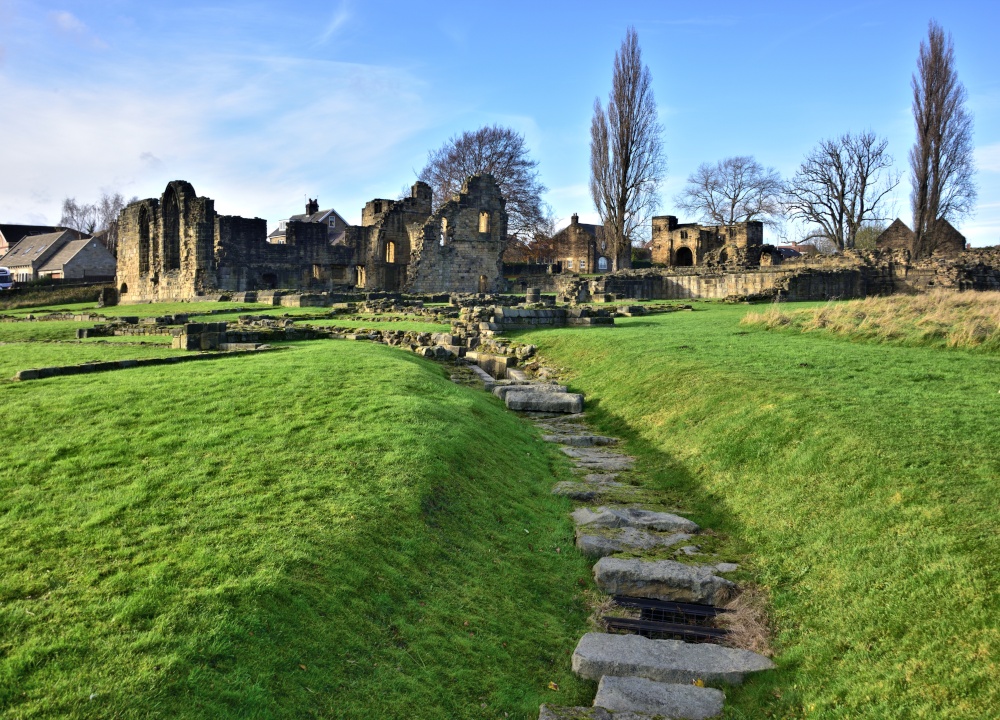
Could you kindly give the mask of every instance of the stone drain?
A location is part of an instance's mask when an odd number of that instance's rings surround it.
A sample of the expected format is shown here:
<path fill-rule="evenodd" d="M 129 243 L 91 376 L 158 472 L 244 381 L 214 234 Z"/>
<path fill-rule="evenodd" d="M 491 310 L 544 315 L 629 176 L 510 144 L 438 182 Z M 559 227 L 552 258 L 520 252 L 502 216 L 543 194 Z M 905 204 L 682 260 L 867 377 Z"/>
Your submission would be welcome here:
<path fill-rule="evenodd" d="M 571 513 L 576 527 L 576 544 L 581 553 L 598 559 L 594 567 L 595 582 L 601 590 L 613 596 L 626 596 L 633 606 L 698 604 L 706 608 L 723 603 L 737 592 L 735 584 L 719 575 L 738 569 L 733 563 L 695 565 L 650 557 L 678 546 L 673 555 L 696 555 L 698 546 L 688 545 L 702 530 L 694 522 L 669 512 L 646 509 L 648 498 L 643 490 L 618 479 L 631 471 L 635 459 L 612 449 L 619 440 L 589 432 L 585 422 L 582 394 L 568 393 L 565 386 L 521 380 L 499 382 L 480 372 L 487 389 L 503 400 L 509 409 L 528 412 L 548 442 L 556 443 L 575 463 L 579 480 L 558 483 L 551 492 L 586 504 Z M 752 651 L 711 644 L 602 632 L 588 632 L 581 638 L 572 656 L 572 669 L 578 676 L 599 682 L 593 707 L 540 706 L 539 720 L 652 720 L 656 718 L 695 720 L 720 716 L 725 698 L 723 691 L 705 685 L 739 685 L 748 674 L 774 668 L 770 659 Z M 614 557 L 622 551 L 636 557 Z"/>

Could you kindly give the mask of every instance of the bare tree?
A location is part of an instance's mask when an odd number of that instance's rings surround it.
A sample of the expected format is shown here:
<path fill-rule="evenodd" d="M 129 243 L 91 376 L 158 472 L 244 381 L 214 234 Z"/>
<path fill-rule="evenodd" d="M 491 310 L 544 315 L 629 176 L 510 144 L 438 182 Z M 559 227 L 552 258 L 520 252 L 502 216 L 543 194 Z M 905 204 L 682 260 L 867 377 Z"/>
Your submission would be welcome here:
<path fill-rule="evenodd" d="M 765 168 L 751 156 L 737 156 L 724 159 L 713 165 L 704 163 L 688 178 L 686 188 L 674 199 L 679 208 L 697 215 L 707 224 L 730 226 L 737 223 L 758 220 L 771 225 L 780 221 L 783 184 L 780 176 L 774 169 Z"/>
<path fill-rule="evenodd" d="M 952 39 L 936 22 L 930 21 L 927 42 L 921 42 L 916 74 L 912 78 L 913 108 L 916 130 L 916 141 L 910 153 L 911 193 L 915 238 L 914 250 L 917 257 L 933 250 L 933 238 L 938 220 L 955 220 L 972 214 L 977 194 L 972 138 L 973 120 L 965 108 L 967 93 L 956 72 Z"/>
<path fill-rule="evenodd" d="M 591 171 L 590 188 L 593 201 L 604 224 L 606 241 L 613 261 L 613 270 L 631 265 L 631 244 L 640 237 L 649 219 L 659 206 L 658 188 L 666 169 L 666 159 L 663 152 L 660 127 L 648 66 L 643 65 L 637 32 L 630 26 L 614 60 L 612 85 L 606 112 L 599 98 L 595 100 L 591 131 Z"/>
<path fill-rule="evenodd" d="M 900 180 L 900 175 L 893 170 L 893 159 L 887 150 L 889 142 L 869 131 L 855 135 L 850 133 L 823 141 L 808 154 L 786 188 L 786 209 L 792 219 L 802 221 L 814 228 L 807 237 L 827 239 L 842 250 L 856 247 L 859 233 L 867 226 L 883 224 L 889 219 L 884 212 L 887 203 Z"/>
<path fill-rule="evenodd" d="M 427 163 L 418 175 L 419 179 L 429 184 L 433 190 L 435 209 L 459 193 L 464 182 L 472 174 L 491 173 L 495 178 L 507 203 L 508 223 L 508 235 L 517 237 L 523 242 L 527 242 L 546 227 L 547 209 L 540 196 L 548 190 L 540 181 L 536 161 L 531 159 L 523 136 L 510 128 L 492 125 L 451 138 L 440 148 L 429 153 Z"/>
<path fill-rule="evenodd" d="M 64 199 L 60 225 L 88 235 L 98 235 L 101 241 L 113 255 L 117 256 L 118 224 L 118 216 L 127 203 L 122 194 L 118 192 L 103 192 L 101 196 L 94 204 L 76 203 L 75 197 Z M 134 197 L 127 202 L 133 202 L 139 199 Z"/>

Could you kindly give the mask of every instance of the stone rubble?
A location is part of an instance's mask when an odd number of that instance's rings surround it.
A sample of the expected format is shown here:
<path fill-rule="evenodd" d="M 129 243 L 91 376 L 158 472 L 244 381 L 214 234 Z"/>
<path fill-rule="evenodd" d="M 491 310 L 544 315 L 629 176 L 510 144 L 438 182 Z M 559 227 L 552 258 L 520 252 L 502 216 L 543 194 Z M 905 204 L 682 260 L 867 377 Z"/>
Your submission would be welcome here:
<path fill-rule="evenodd" d="M 712 688 L 657 682 L 640 677 L 621 677 L 605 675 L 600 680 L 594 705 L 608 710 L 620 712 L 636 712 L 687 720 L 704 720 L 721 715 L 725 698 L 723 691 Z"/>

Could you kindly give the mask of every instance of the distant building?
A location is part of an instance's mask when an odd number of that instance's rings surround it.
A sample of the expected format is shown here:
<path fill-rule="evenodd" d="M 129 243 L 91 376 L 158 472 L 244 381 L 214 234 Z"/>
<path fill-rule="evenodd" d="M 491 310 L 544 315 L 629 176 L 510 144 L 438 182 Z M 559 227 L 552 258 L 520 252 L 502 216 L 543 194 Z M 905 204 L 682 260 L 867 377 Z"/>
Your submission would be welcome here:
<path fill-rule="evenodd" d="M 0 264 L 9 268 L 16 282 L 26 282 L 48 277 L 54 279 L 109 279 L 115 276 L 116 260 L 101 243 L 92 238 L 80 238 L 78 232 L 71 230 L 61 230 L 53 233 L 25 236 L 0 259 Z"/>
<path fill-rule="evenodd" d="M 756 221 L 737 223 L 727 226 L 706 226 L 695 223 L 680 223 L 677 216 L 658 216 L 652 219 L 652 239 L 649 245 L 654 263 L 682 267 L 734 263 L 745 265 L 759 265 L 763 246 L 763 223 Z"/>
<path fill-rule="evenodd" d="M 13 224 L 0 224 L 0 255 L 7 253 L 9 249 L 19 242 L 24 236 L 33 235 L 46 234 L 60 231 L 66 229 L 61 227 Z"/>
<path fill-rule="evenodd" d="M 966 238 L 950 224 L 947 220 L 941 219 L 926 243 L 927 250 L 926 255 L 949 256 L 957 255 L 967 249 Z M 906 250 L 915 255 L 914 245 L 916 238 L 915 233 L 902 221 L 898 218 L 876 238 L 876 249 Z"/>
<path fill-rule="evenodd" d="M 559 264 L 563 272 L 587 274 L 611 272 L 613 266 L 613 261 L 607 249 L 604 226 L 594 224 L 580 223 L 578 214 L 574 213 L 568 226 L 553 235 L 549 243 L 550 262 Z"/>
<path fill-rule="evenodd" d="M 278 227 L 267 236 L 267 242 L 274 244 L 286 244 L 286 236 L 288 222 L 299 222 L 323 224 L 326 228 L 329 240 L 333 243 L 343 243 L 348 223 L 334 209 L 319 210 L 318 200 L 309 199 L 306 205 L 306 213 L 292 216 L 287 219 L 279 221 Z"/>

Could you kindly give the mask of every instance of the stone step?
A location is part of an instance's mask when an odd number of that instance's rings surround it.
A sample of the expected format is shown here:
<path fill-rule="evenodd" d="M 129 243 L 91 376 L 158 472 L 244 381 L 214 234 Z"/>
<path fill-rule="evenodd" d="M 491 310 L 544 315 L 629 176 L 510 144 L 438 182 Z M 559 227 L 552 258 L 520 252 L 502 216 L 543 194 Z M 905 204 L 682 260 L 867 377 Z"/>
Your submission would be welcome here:
<path fill-rule="evenodd" d="M 580 448 L 564 446 L 560 449 L 567 455 L 575 460 L 577 465 L 582 468 L 610 472 L 618 472 L 630 469 L 634 463 L 634 458 L 614 452 L 589 448 Z"/>
<path fill-rule="evenodd" d="M 507 409 L 532 412 L 541 412 L 578 413 L 582 411 L 584 398 L 582 394 L 570 393 L 557 393 L 526 391 L 515 385 L 505 396 L 505 402 Z"/>
<path fill-rule="evenodd" d="M 618 439 L 606 436 L 583 434 L 570 434 L 559 434 L 543 435 L 545 441 L 576 447 L 598 447 L 614 445 L 618 443 Z"/>
<path fill-rule="evenodd" d="M 701 687 L 689 684 L 678 684 L 658 682 L 640 677 L 621 677 L 604 675 L 600 681 L 593 705 L 618 713 L 622 712 L 643 713 L 653 716 L 660 716 L 674 720 L 706 720 L 722 714 L 725 698 L 724 693 L 718 689 Z"/>
<path fill-rule="evenodd" d="M 642 717 L 634 715 L 627 719 L 602 708 L 590 707 L 561 707 L 544 704 L 540 706 L 538 720 L 617 720 L 638 720 L 646 720 Z"/>
<path fill-rule="evenodd" d="M 730 580 L 716 576 L 716 567 L 688 565 L 671 560 L 650 561 L 604 557 L 594 565 L 594 575 L 597 585 L 605 592 L 612 595 L 621 595 L 684 602 L 720 605 L 735 594 L 736 586 Z"/>
<path fill-rule="evenodd" d="M 552 490 L 552 494 L 568 497 L 574 500 L 585 502 L 595 500 L 604 495 L 614 492 L 619 492 L 623 489 L 632 487 L 621 483 L 614 482 L 598 483 L 564 481 L 556 484 Z"/>
<path fill-rule="evenodd" d="M 697 644 L 674 640 L 655 640 L 636 635 L 620 635 L 601 633 L 587 633 L 580 640 L 572 656 L 572 668 L 576 674 L 586 679 L 599 680 L 604 676 L 639 677 L 665 683 L 689 684 L 700 680 L 707 683 L 741 684 L 746 674 L 775 668 L 774 664 L 767 658 L 751 651 L 704 643 Z"/>
<path fill-rule="evenodd" d="M 600 558 L 627 551 L 638 552 L 654 550 L 659 547 L 668 547 L 688 540 L 693 536 L 687 533 L 660 534 L 630 527 L 616 529 L 610 529 L 603 532 L 589 532 L 577 530 L 575 545 L 586 556 Z"/>
<path fill-rule="evenodd" d="M 646 510 L 632 507 L 610 507 L 602 506 L 593 510 L 586 508 L 580 508 L 572 513 L 573 520 L 578 527 L 611 528 L 631 527 L 669 532 L 695 533 L 700 529 L 697 524 L 685 518 L 671 513 Z"/>
<path fill-rule="evenodd" d="M 539 383 L 537 384 L 513 385 L 507 385 L 497 386 L 493 388 L 492 394 L 502 400 L 511 392 L 526 392 L 549 393 L 567 393 L 567 386 L 563 385 L 547 384 Z"/>

